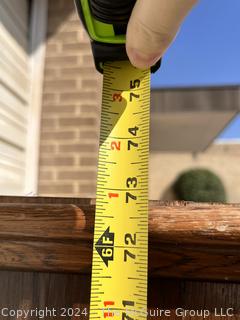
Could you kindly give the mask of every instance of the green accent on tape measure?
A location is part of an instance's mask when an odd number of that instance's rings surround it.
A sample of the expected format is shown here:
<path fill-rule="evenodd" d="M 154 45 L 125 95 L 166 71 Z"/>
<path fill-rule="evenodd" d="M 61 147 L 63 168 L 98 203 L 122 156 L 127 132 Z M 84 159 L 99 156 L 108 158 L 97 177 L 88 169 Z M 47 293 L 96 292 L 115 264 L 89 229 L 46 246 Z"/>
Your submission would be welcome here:
<path fill-rule="evenodd" d="M 84 16 L 87 28 L 87 29 L 92 40 L 94 40 L 100 42 L 112 44 L 123 44 L 127 41 L 125 35 L 115 35 L 113 25 L 105 23 L 102 22 L 97 20 L 92 16 L 88 0 L 78 0 L 81 1 L 82 9 Z"/>

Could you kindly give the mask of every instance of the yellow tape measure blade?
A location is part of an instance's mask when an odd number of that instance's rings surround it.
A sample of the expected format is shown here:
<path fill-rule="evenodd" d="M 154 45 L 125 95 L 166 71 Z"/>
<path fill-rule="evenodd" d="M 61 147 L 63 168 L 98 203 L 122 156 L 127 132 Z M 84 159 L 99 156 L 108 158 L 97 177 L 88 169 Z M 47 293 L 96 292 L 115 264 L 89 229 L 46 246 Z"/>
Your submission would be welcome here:
<path fill-rule="evenodd" d="M 100 140 L 97 187 L 97 193 L 93 255 L 90 312 L 90 319 L 129 319 L 135 319 L 146 318 L 147 302 L 147 268 L 148 236 L 148 173 L 149 139 L 150 83 L 150 71 L 136 69 L 127 61 L 109 63 L 104 64 L 104 70 Z"/>

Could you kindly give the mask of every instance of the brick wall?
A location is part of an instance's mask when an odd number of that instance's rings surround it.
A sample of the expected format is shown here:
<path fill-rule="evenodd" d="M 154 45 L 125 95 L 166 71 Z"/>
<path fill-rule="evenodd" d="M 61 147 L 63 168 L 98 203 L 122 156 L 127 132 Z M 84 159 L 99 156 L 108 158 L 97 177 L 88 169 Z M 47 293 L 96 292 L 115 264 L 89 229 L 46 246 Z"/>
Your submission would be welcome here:
<path fill-rule="evenodd" d="M 101 76 L 95 70 L 88 38 L 79 21 L 72 0 L 49 0 L 48 25 L 48 34 L 46 52 L 45 72 L 43 98 L 41 128 L 39 179 L 39 194 L 43 195 L 86 196 L 94 196 L 95 192 L 99 123 L 101 91 Z"/>

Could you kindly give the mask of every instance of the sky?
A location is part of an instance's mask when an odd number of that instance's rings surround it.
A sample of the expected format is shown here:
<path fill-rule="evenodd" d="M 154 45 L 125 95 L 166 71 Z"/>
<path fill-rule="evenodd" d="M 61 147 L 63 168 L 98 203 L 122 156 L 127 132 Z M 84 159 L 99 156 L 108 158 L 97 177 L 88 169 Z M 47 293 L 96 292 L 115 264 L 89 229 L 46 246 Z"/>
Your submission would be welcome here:
<path fill-rule="evenodd" d="M 164 55 L 161 69 L 152 76 L 152 87 L 175 87 L 219 85 L 227 85 L 240 84 L 240 0 L 199 0 L 198 4 L 192 11 L 186 19 L 174 42 Z"/>
<path fill-rule="evenodd" d="M 222 143 L 222 142 L 235 141 L 236 143 L 240 143 L 240 115 L 238 115 L 223 131 L 218 137 L 215 142 Z"/>
<path fill-rule="evenodd" d="M 240 85 L 240 0 L 199 0 L 198 4 L 192 11 L 186 19 L 181 28 L 174 42 L 164 55 L 161 68 L 152 76 L 152 87 L 156 88 L 210 86 L 217 86 Z M 240 117 L 237 117 L 220 136 L 219 139 L 240 139 Z"/>

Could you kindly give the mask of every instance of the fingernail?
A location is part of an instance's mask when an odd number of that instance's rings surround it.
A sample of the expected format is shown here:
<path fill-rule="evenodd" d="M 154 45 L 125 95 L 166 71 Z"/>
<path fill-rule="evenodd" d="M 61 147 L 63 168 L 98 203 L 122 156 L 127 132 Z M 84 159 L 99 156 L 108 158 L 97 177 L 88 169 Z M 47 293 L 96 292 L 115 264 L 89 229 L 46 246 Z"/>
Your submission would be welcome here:
<path fill-rule="evenodd" d="M 131 48 L 129 48 L 128 51 L 129 58 L 132 64 L 137 67 L 140 68 L 146 68 L 150 67 L 156 63 L 159 59 L 160 58 L 160 54 L 159 53 L 151 54 L 145 54 L 135 49 Z"/>

